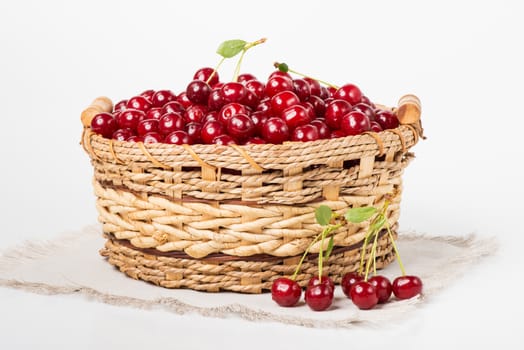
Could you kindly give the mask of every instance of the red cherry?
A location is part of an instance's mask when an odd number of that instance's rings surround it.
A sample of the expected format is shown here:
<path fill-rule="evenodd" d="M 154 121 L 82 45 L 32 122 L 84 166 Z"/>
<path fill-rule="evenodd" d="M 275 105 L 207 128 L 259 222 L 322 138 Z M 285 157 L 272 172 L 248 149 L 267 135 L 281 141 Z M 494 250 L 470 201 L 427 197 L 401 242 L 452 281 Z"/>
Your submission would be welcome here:
<path fill-rule="evenodd" d="M 363 95 L 362 94 L 361 103 L 362 103 L 366 104 L 374 108 L 375 108 L 375 106 L 367 96 Z"/>
<path fill-rule="evenodd" d="M 225 133 L 223 125 L 220 122 L 216 121 L 206 122 L 202 127 L 201 132 L 201 138 L 204 143 L 208 144 L 212 144 L 215 137 L 219 136 Z"/>
<path fill-rule="evenodd" d="M 176 101 L 180 103 L 184 108 L 187 108 L 191 106 L 192 104 L 192 103 L 188 98 L 186 92 L 184 91 L 177 95 Z"/>
<path fill-rule="evenodd" d="M 192 103 L 197 104 L 207 105 L 209 96 L 211 92 L 210 86 L 205 82 L 201 80 L 194 80 L 188 84 L 186 90 L 186 96 Z"/>
<path fill-rule="evenodd" d="M 128 128 L 132 130 L 132 131 L 136 131 L 137 126 L 140 120 L 146 119 L 145 118 L 145 114 L 143 111 L 134 109 L 126 109 L 126 110 L 120 113 L 118 117 L 118 125 L 122 128 Z"/>
<path fill-rule="evenodd" d="M 381 110 L 376 113 L 375 120 L 379 123 L 383 130 L 396 128 L 399 126 L 399 122 L 397 117 L 393 112 L 386 110 Z"/>
<path fill-rule="evenodd" d="M 146 112 L 144 120 L 145 119 L 160 119 L 160 117 L 164 114 L 161 107 L 153 107 Z"/>
<path fill-rule="evenodd" d="M 163 138 L 161 134 L 157 132 L 151 132 L 142 136 L 144 145 L 145 144 L 154 143 L 161 143 L 163 142 Z"/>
<path fill-rule="evenodd" d="M 225 145 L 236 144 L 235 140 L 229 135 L 225 134 L 221 134 L 223 135 L 218 135 L 218 136 L 214 138 L 212 143 L 218 145 Z"/>
<path fill-rule="evenodd" d="M 311 120 L 315 119 L 316 118 L 316 114 L 314 110 L 313 105 L 309 102 L 300 102 L 299 104 L 305 108 L 310 119 Z"/>
<path fill-rule="evenodd" d="M 306 109 L 306 108 L 300 105 L 294 105 L 285 109 L 281 114 L 282 119 L 286 122 L 290 130 L 292 130 L 299 126 L 307 124 L 311 121 L 309 114 Z"/>
<path fill-rule="evenodd" d="M 399 299 L 408 299 L 414 297 L 422 292 L 423 285 L 421 280 L 419 277 L 411 275 L 406 275 L 398 277 L 393 281 L 392 285 L 392 289 L 395 296 Z"/>
<path fill-rule="evenodd" d="M 351 287 L 350 291 L 350 295 L 351 299 L 356 306 L 360 309 L 366 310 L 374 307 L 378 303 L 378 299 L 375 287 L 368 282 L 362 280 L 357 282 Z"/>
<path fill-rule="evenodd" d="M 331 306 L 333 299 L 334 293 L 332 288 L 327 284 L 319 284 L 315 285 L 306 287 L 305 298 L 306 303 L 313 311 L 322 311 L 327 309 Z"/>
<path fill-rule="evenodd" d="M 185 123 L 184 119 L 180 113 L 166 113 L 160 118 L 158 127 L 158 131 L 163 135 L 167 135 L 175 131 L 184 130 Z"/>
<path fill-rule="evenodd" d="M 166 136 L 164 140 L 164 143 L 171 144 L 183 145 L 184 144 L 191 144 L 191 139 L 187 133 L 188 132 L 182 131 L 184 130 L 179 130 L 171 133 Z"/>
<path fill-rule="evenodd" d="M 334 294 L 335 289 L 335 285 L 332 279 L 329 276 L 323 275 L 320 279 L 318 275 L 314 275 L 308 282 L 307 288 L 308 287 L 310 287 L 322 284 L 324 284 L 330 287 Z"/>
<path fill-rule="evenodd" d="M 301 101 L 307 101 L 311 95 L 311 91 L 310 84 L 306 81 L 303 79 L 294 79 L 293 81 L 294 91 Z"/>
<path fill-rule="evenodd" d="M 211 110 L 219 110 L 225 103 L 225 102 L 220 92 L 220 89 L 215 88 L 213 89 L 212 89 L 209 95 L 207 103 L 207 107 Z"/>
<path fill-rule="evenodd" d="M 139 96 L 141 96 L 145 98 L 150 102 L 155 92 L 156 91 L 152 89 L 148 89 L 139 94 Z"/>
<path fill-rule="evenodd" d="M 134 132 L 129 129 L 125 128 L 126 129 L 119 129 L 114 132 L 112 136 L 112 139 L 120 141 L 127 141 L 130 137 L 134 136 Z"/>
<path fill-rule="evenodd" d="M 271 291 L 272 299 L 279 305 L 283 307 L 291 307 L 296 305 L 300 299 L 302 290 L 297 282 L 287 278 L 281 277 L 273 281 Z"/>
<path fill-rule="evenodd" d="M 363 113 L 368 117 L 370 121 L 374 121 L 375 119 L 375 113 L 373 107 L 370 106 L 370 105 L 363 103 L 358 103 L 352 107 L 354 109 L 352 110 L 357 110 Z"/>
<path fill-rule="evenodd" d="M 235 114 L 228 120 L 227 127 L 227 133 L 236 140 L 240 143 L 252 136 L 255 132 L 255 126 L 251 118 L 245 114 Z"/>
<path fill-rule="evenodd" d="M 352 105 L 354 105 L 360 102 L 362 97 L 362 95 L 361 91 L 356 85 L 352 84 L 348 84 L 341 86 L 335 93 L 333 97 L 336 99 L 340 99 L 344 100 L 348 102 Z"/>
<path fill-rule="evenodd" d="M 370 122 L 367 116 L 363 113 L 359 111 L 353 111 L 343 116 L 340 123 L 341 129 L 346 135 L 357 135 L 370 130 Z"/>
<path fill-rule="evenodd" d="M 172 101 L 167 103 L 162 107 L 162 109 L 161 114 L 170 113 L 179 113 L 183 114 L 185 112 L 185 108 L 180 102 L 176 101 Z"/>
<path fill-rule="evenodd" d="M 376 275 L 368 279 L 368 282 L 375 287 L 378 299 L 378 303 L 384 303 L 388 301 L 391 295 L 392 291 L 392 285 L 389 279 L 385 277 L 380 275 Z"/>
<path fill-rule="evenodd" d="M 262 136 L 264 140 L 269 143 L 274 144 L 280 144 L 289 139 L 289 129 L 286 123 L 283 119 L 276 117 L 271 117 L 266 121 L 262 127 Z"/>
<path fill-rule="evenodd" d="M 329 138 L 331 139 L 336 138 L 344 137 L 346 136 L 345 133 L 341 130 L 333 130 L 331 133 Z"/>
<path fill-rule="evenodd" d="M 291 106 L 299 104 L 300 100 L 296 94 L 291 91 L 284 91 L 279 92 L 271 97 L 271 109 L 276 116 L 280 115 L 283 110 Z"/>
<path fill-rule="evenodd" d="M 212 68 L 208 67 L 205 67 L 198 69 L 195 73 L 193 77 L 194 80 L 200 80 L 206 82 L 211 86 L 212 86 L 216 85 L 219 81 L 219 74 Z M 212 74 L 212 78 L 210 80 L 209 78 Z"/>
<path fill-rule="evenodd" d="M 190 144 L 197 144 L 202 143 L 201 135 L 202 125 L 201 123 L 195 122 L 190 122 L 192 123 L 187 123 L 184 128 L 191 140 Z"/>
<path fill-rule="evenodd" d="M 145 112 L 147 112 L 152 106 L 151 102 L 146 98 L 142 96 L 135 96 L 131 98 L 130 98 L 127 103 L 126 105 L 126 109 L 134 109 L 139 110 Z"/>
<path fill-rule="evenodd" d="M 135 135 L 131 136 L 125 141 L 129 142 L 133 142 L 135 143 L 142 142 L 144 141 L 143 137 Z"/>
<path fill-rule="evenodd" d="M 246 89 L 246 93 L 244 97 L 240 102 L 242 104 L 252 109 L 255 109 L 257 106 L 259 102 L 259 98 L 252 92 L 251 91 Z"/>
<path fill-rule="evenodd" d="M 315 141 L 319 139 L 319 133 L 317 127 L 311 124 L 307 124 L 305 125 L 299 126 L 294 129 L 291 134 L 291 140 L 294 141 L 306 142 L 309 141 Z"/>
<path fill-rule="evenodd" d="M 206 115 L 208 111 L 206 106 L 200 105 L 192 105 L 186 109 L 183 115 L 185 120 L 188 122 L 200 122 L 205 115 Z"/>
<path fill-rule="evenodd" d="M 348 297 L 350 297 L 350 292 L 351 288 L 356 282 L 361 281 L 365 278 L 364 277 L 356 272 L 350 272 L 345 274 L 342 278 L 341 283 L 341 287 L 343 291 L 344 294 Z"/>
<path fill-rule="evenodd" d="M 324 118 L 324 116 L 326 108 L 326 103 L 320 97 L 313 95 L 311 95 L 308 100 L 308 101 L 313 107 L 317 118 Z"/>
<path fill-rule="evenodd" d="M 237 114 L 247 114 L 249 113 L 247 108 L 243 105 L 239 103 L 232 102 L 227 104 L 222 107 L 218 113 L 218 120 L 225 125 L 227 125 L 229 119 L 233 116 Z"/>
<path fill-rule="evenodd" d="M 330 130 L 326 123 L 323 120 L 319 119 L 315 119 L 309 123 L 317 128 L 319 139 L 326 139 L 330 137 Z"/>
<path fill-rule="evenodd" d="M 371 121 L 373 122 L 370 122 L 370 131 L 376 132 L 380 132 L 383 131 L 383 130 L 379 123 L 375 121 Z"/>
<path fill-rule="evenodd" d="M 200 122 L 203 124 L 209 121 L 219 121 L 218 116 L 218 112 L 216 111 L 210 111 L 204 116 Z"/>
<path fill-rule="evenodd" d="M 265 84 L 261 82 L 258 80 L 250 80 L 245 83 L 245 85 L 246 89 L 254 93 L 260 101 L 264 96 L 265 90 Z"/>
<path fill-rule="evenodd" d="M 155 119 L 145 119 L 140 121 L 137 125 L 137 135 L 139 136 L 143 136 L 148 133 L 153 132 L 158 132 L 159 126 L 159 120 Z"/>
<path fill-rule="evenodd" d="M 120 101 L 114 105 L 113 112 L 119 112 L 125 110 L 127 105 L 128 100 L 126 99 Z"/>
<path fill-rule="evenodd" d="M 260 101 L 256 109 L 256 111 L 259 111 L 264 113 L 267 115 L 271 114 L 272 113 L 271 106 L 271 100 L 269 99 L 264 100 Z"/>
<path fill-rule="evenodd" d="M 333 130 L 340 129 L 340 122 L 343 116 L 348 113 L 352 111 L 352 106 L 347 101 L 336 99 L 327 104 L 324 116 L 326 124 Z"/>
<path fill-rule="evenodd" d="M 319 82 L 318 81 L 308 77 L 304 77 L 306 78 L 302 78 L 309 84 L 310 88 L 310 91 L 311 95 L 319 96 L 320 98 L 321 92 L 321 86 Z"/>
<path fill-rule="evenodd" d="M 118 126 L 117 122 L 114 118 L 112 114 L 108 113 L 99 113 L 92 119 L 91 124 L 91 130 L 96 133 L 101 135 L 106 138 L 111 138 L 114 132 L 117 130 Z"/>
<path fill-rule="evenodd" d="M 243 84 L 236 82 L 228 82 L 223 85 L 220 89 L 220 93 L 222 97 L 225 102 L 239 102 L 246 96 L 247 90 Z"/>
<path fill-rule="evenodd" d="M 268 97 L 272 97 L 278 93 L 282 91 L 287 91 L 285 90 L 293 91 L 293 84 L 292 79 L 284 76 L 277 76 L 270 77 L 267 82 L 265 88 L 265 93 Z"/>
<path fill-rule="evenodd" d="M 245 143 L 246 145 L 255 144 L 266 144 L 266 141 L 259 137 L 250 137 Z"/>
<path fill-rule="evenodd" d="M 248 73 L 241 73 L 243 74 L 239 74 L 237 78 L 237 82 L 244 83 L 248 82 L 249 81 L 258 79 L 252 74 Z"/>
<path fill-rule="evenodd" d="M 260 135 L 262 134 L 262 127 L 269 118 L 269 117 L 266 113 L 259 111 L 255 111 L 250 116 L 255 127 L 255 134 Z"/>
<path fill-rule="evenodd" d="M 162 107 L 167 103 L 176 100 L 176 96 L 172 91 L 168 90 L 157 90 L 151 98 L 151 102 L 154 108 L 155 107 Z"/>

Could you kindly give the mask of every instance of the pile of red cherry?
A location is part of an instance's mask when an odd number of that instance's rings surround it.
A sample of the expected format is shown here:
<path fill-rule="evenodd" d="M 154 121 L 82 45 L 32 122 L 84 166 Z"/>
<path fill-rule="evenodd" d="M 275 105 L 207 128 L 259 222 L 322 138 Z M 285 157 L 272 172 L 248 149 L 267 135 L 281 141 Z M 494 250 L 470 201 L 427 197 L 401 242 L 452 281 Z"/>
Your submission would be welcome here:
<path fill-rule="evenodd" d="M 411 275 L 405 275 L 395 278 L 392 284 L 387 277 L 380 275 L 376 275 L 370 278 L 366 281 L 361 274 L 351 272 L 344 275 L 341 282 L 341 287 L 344 294 L 360 309 L 366 310 L 374 307 L 378 304 L 386 303 L 390 299 L 392 292 L 397 299 L 409 299 L 421 293 L 422 289 L 422 283 L 419 277 Z M 308 283 L 305 292 L 305 302 L 313 311 L 322 311 L 328 309 L 333 302 L 335 286 L 331 278 L 327 276 L 322 276 L 321 280 L 318 276 L 314 276 Z M 297 282 L 289 278 L 282 277 L 277 279 L 273 282 L 271 291 L 273 300 L 280 306 L 289 307 L 297 305 L 301 297 L 302 289 Z"/>
<path fill-rule="evenodd" d="M 274 71 L 264 83 L 251 74 L 240 74 L 235 82 L 220 82 L 218 72 L 208 67 L 197 70 L 185 91 L 176 94 L 169 90 L 149 90 L 115 104 L 113 112 L 97 114 L 91 121 L 92 131 L 106 138 L 132 142 L 182 144 L 280 144 L 286 141 L 309 141 L 355 135 L 365 132 L 396 128 L 399 124 L 396 115 L 390 111 L 379 109 L 366 97 L 356 85 L 346 84 L 337 89 L 324 86 L 312 78 L 293 78 L 288 72 Z"/>

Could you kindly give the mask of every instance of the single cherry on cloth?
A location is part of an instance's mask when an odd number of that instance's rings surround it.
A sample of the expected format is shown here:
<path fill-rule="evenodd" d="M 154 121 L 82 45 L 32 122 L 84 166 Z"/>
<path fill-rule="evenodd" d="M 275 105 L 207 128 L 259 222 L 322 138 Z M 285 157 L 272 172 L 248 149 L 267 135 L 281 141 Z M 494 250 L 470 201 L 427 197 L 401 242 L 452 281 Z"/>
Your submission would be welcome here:
<path fill-rule="evenodd" d="M 422 292 L 423 284 L 420 278 L 416 276 L 412 275 L 404 275 L 399 277 L 395 278 L 392 284 L 392 289 L 395 296 L 399 299 L 409 299 L 421 293 Z"/>
<path fill-rule="evenodd" d="M 378 299 L 378 303 L 384 303 L 388 301 L 392 293 L 392 285 L 390 281 L 387 277 L 380 275 L 376 275 L 368 279 L 368 282 L 375 287 Z"/>
<path fill-rule="evenodd" d="M 306 288 L 305 297 L 306 304 L 314 311 L 323 311 L 329 308 L 332 304 L 334 296 L 334 292 L 328 283 L 322 283 L 318 284 L 315 284 Z"/>
<path fill-rule="evenodd" d="M 351 288 L 355 283 L 363 280 L 364 278 L 362 275 L 356 272 L 348 272 L 343 276 L 340 284 L 344 294 L 348 297 L 350 297 L 350 292 Z"/>
<path fill-rule="evenodd" d="M 296 305 L 300 299 L 302 290 L 298 283 L 290 278 L 280 277 L 273 281 L 271 290 L 272 298 L 278 305 L 285 307 L 291 307 Z"/>
<path fill-rule="evenodd" d="M 378 299 L 375 287 L 370 283 L 366 281 L 362 280 L 357 282 L 351 287 L 350 294 L 351 299 L 354 304 L 360 309 L 365 310 L 370 309 L 377 305 Z"/>
<path fill-rule="evenodd" d="M 335 285 L 333 281 L 329 276 L 324 275 L 320 278 L 317 274 L 308 281 L 308 285 L 306 286 L 310 287 L 315 286 L 321 284 L 325 284 L 330 287 L 334 294 L 335 289 Z"/>

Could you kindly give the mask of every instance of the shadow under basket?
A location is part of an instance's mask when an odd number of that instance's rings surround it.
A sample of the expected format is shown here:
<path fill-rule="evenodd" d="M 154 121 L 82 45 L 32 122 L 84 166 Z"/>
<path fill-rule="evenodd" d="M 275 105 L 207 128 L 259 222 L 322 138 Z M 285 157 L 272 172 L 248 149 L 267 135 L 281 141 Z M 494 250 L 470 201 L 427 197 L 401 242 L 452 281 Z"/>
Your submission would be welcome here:
<path fill-rule="evenodd" d="M 386 217 L 396 236 L 402 189 L 402 172 L 414 156 L 409 150 L 417 142 L 422 131 L 419 124 L 407 124 L 391 130 L 346 137 L 308 142 L 288 142 L 281 145 L 260 144 L 243 146 L 146 144 L 104 139 L 85 126 L 81 142 L 91 159 L 94 170 L 93 186 L 97 199 L 96 205 L 107 242 L 100 252 L 113 265 L 132 278 L 144 280 L 168 288 L 188 288 L 207 292 L 230 291 L 246 293 L 260 293 L 270 290 L 274 279 L 284 276 L 291 276 L 306 249 L 323 228 L 315 221 L 315 209 L 323 204 L 340 214 L 353 207 L 371 206 L 382 207 L 386 196 L 391 196 Z M 369 222 L 345 225 L 334 232 L 334 248 L 331 256 L 324 264 L 324 271 L 338 284 L 344 274 L 358 269 L 364 237 L 369 227 Z M 321 242 L 317 242 L 312 247 L 297 277 L 298 284 L 305 286 L 310 278 L 317 274 L 317 258 Z M 381 231 L 376 254 L 377 269 L 386 266 L 394 259 L 392 244 L 388 235 Z"/>

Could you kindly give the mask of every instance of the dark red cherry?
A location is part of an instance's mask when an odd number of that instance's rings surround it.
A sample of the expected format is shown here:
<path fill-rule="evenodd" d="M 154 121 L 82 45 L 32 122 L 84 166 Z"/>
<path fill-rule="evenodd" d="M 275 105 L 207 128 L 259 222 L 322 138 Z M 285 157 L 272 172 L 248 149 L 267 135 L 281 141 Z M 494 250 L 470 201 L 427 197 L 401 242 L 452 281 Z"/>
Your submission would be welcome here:
<path fill-rule="evenodd" d="M 313 105 L 309 102 L 300 102 L 299 104 L 305 108 L 310 119 L 311 120 L 318 118 L 316 116 L 316 114 Z"/>
<path fill-rule="evenodd" d="M 248 73 L 241 73 L 243 74 L 239 74 L 237 78 L 237 82 L 244 83 L 248 82 L 249 81 L 258 79 L 252 74 Z"/>
<path fill-rule="evenodd" d="M 164 110 L 160 107 L 153 107 L 146 112 L 144 120 L 145 119 L 160 119 L 160 117 L 165 113 L 161 112 Z"/>
<path fill-rule="evenodd" d="M 255 134 L 255 126 L 251 118 L 245 114 L 238 113 L 234 115 L 228 120 L 227 125 L 227 134 L 232 137 L 240 143 L 241 143 Z"/>
<path fill-rule="evenodd" d="M 390 281 L 386 276 L 377 275 L 368 279 L 368 282 L 374 286 L 375 288 L 378 299 L 378 303 L 384 303 L 388 301 L 391 295 L 392 291 L 392 285 Z"/>
<path fill-rule="evenodd" d="M 329 138 L 331 139 L 336 138 L 344 137 L 346 136 L 345 133 L 341 130 L 333 130 L 331 133 Z"/>
<path fill-rule="evenodd" d="M 342 117 L 340 124 L 340 128 L 347 136 L 352 135 L 358 135 L 362 133 L 370 130 L 370 122 L 368 117 L 363 113 L 359 111 L 352 111 Z"/>
<path fill-rule="evenodd" d="M 205 115 L 206 115 L 208 111 L 206 106 L 200 105 L 196 105 L 196 104 L 191 106 L 186 109 L 183 115 L 186 122 L 200 122 Z"/>
<path fill-rule="evenodd" d="M 268 80 L 265 87 L 265 93 L 268 97 L 272 97 L 278 93 L 282 91 L 287 91 L 285 90 L 293 91 L 293 84 L 292 79 L 282 76 L 273 76 L 272 78 L 268 79 Z"/>
<path fill-rule="evenodd" d="M 276 70 L 272 72 L 271 72 L 267 80 L 268 80 L 274 77 L 283 77 L 292 80 L 292 76 L 289 73 L 280 71 L 281 70 Z"/>
<path fill-rule="evenodd" d="M 285 109 L 281 114 L 281 118 L 285 121 L 288 126 L 290 130 L 292 130 L 299 126 L 307 124 L 311 121 L 309 114 L 305 107 L 298 105 L 294 105 Z"/>
<path fill-rule="evenodd" d="M 368 282 L 362 280 L 355 283 L 351 288 L 350 293 L 350 297 L 353 303 L 360 309 L 365 310 L 370 309 L 377 305 L 378 301 L 376 290 L 374 286 Z"/>
<path fill-rule="evenodd" d="M 309 84 L 310 88 L 310 94 L 312 95 L 319 96 L 320 98 L 321 92 L 321 86 L 319 82 L 318 81 L 308 77 L 304 77 L 306 78 L 302 78 Z"/>
<path fill-rule="evenodd" d="M 120 141 L 127 141 L 130 137 L 136 135 L 130 129 L 124 128 L 126 129 L 119 129 L 114 132 L 112 136 L 112 139 Z"/>
<path fill-rule="evenodd" d="M 127 103 L 126 105 L 126 109 L 134 109 L 146 112 L 152 107 L 153 107 L 151 103 L 146 97 L 142 96 L 135 96 L 131 98 L 130 98 Z"/>
<path fill-rule="evenodd" d="M 211 91 L 208 98 L 207 105 L 210 111 L 211 110 L 219 110 L 225 103 L 224 99 L 223 99 L 219 89 L 214 88 Z"/>
<path fill-rule="evenodd" d="M 350 297 L 350 292 L 351 288 L 356 282 L 361 281 L 365 278 L 364 277 L 356 272 L 351 272 L 344 274 L 344 276 L 343 276 L 340 284 L 344 294 L 348 297 Z"/>
<path fill-rule="evenodd" d="M 395 278 L 392 284 L 392 289 L 395 296 L 399 299 L 408 299 L 414 297 L 422 292 L 423 285 L 421 280 L 419 277 L 411 275 L 406 275 Z"/>
<path fill-rule="evenodd" d="M 217 116 L 219 121 L 225 125 L 227 125 L 228 120 L 234 115 L 239 114 L 247 114 L 249 113 L 247 107 L 239 103 L 234 102 L 224 105 L 219 111 Z"/>
<path fill-rule="evenodd" d="M 246 89 L 254 93 L 260 101 L 265 95 L 265 84 L 258 80 L 250 80 L 245 83 L 245 85 Z"/>
<path fill-rule="evenodd" d="M 320 97 L 324 100 L 332 96 L 330 92 L 326 86 L 321 86 L 321 92 L 319 96 Z"/>
<path fill-rule="evenodd" d="M 314 311 L 323 311 L 329 308 L 332 304 L 333 299 L 334 295 L 333 289 L 327 284 L 317 284 L 306 288 L 305 297 L 306 304 Z"/>
<path fill-rule="evenodd" d="M 251 109 L 255 109 L 257 106 L 259 102 L 259 98 L 251 91 L 246 89 L 246 93 L 244 97 L 240 102 L 242 104 L 250 108 Z"/>
<path fill-rule="evenodd" d="M 91 124 L 91 130 L 96 133 L 101 135 L 106 138 L 111 138 L 113 134 L 117 129 L 119 125 L 111 113 L 99 113 L 92 119 Z"/>
<path fill-rule="evenodd" d="M 321 284 L 324 284 L 330 287 L 334 293 L 335 287 L 335 285 L 332 279 L 328 276 L 324 275 L 320 278 L 319 278 L 318 274 L 312 277 L 308 282 L 307 287 L 310 287 Z"/>
<path fill-rule="evenodd" d="M 156 91 L 152 89 L 148 89 L 139 94 L 139 96 L 141 96 L 145 98 L 149 101 L 151 102 L 152 96 L 153 96 L 155 92 Z"/>
<path fill-rule="evenodd" d="M 271 106 L 271 101 L 270 99 L 266 99 L 259 102 L 259 103 L 257 106 L 256 111 L 259 111 L 264 113 L 267 115 L 271 114 L 272 113 Z"/>
<path fill-rule="evenodd" d="M 266 141 L 259 137 L 250 137 L 245 143 L 246 145 L 255 144 L 266 144 Z"/>
<path fill-rule="evenodd" d="M 362 94 L 361 103 L 362 103 L 366 104 L 374 108 L 375 108 L 375 106 L 367 96 L 363 95 Z"/>
<path fill-rule="evenodd" d="M 236 82 L 228 82 L 223 85 L 220 89 L 221 96 L 226 103 L 231 102 L 240 102 L 245 96 L 247 90 L 243 84 Z"/>
<path fill-rule="evenodd" d="M 204 143 L 208 144 L 212 144 L 214 139 L 218 136 L 219 136 L 225 133 L 225 129 L 221 123 L 217 121 L 212 121 L 205 123 L 202 127 L 201 134 L 201 138 Z"/>
<path fill-rule="evenodd" d="M 324 118 L 325 111 L 326 109 L 326 105 L 324 101 L 319 97 L 315 95 L 311 95 L 308 100 L 308 101 L 313 107 L 317 118 Z"/>
<path fill-rule="evenodd" d="M 333 97 L 336 99 L 340 99 L 344 100 L 348 102 L 352 105 L 354 105 L 361 102 L 362 95 L 361 91 L 356 85 L 352 84 L 346 84 L 342 86 L 335 92 L 335 93 Z"/>
<path fill-rule="evenodd" d="M 352 106 L 347 101 L 336 99 L 327 104 L 324 115 L 325 121 L 328 126 L 333 130 L 340 129 L 340 122 L 343 116 L 348 113 L 352 111 Z"/>
<path fill-rule="evenodd" d="M 279 305 L 283 307 L 291 307 L 296 305 L 300 299 L 302 290 L 297 282 L 285 277 L 275 279 L 272 284 L 271 291 L 272 299 Z"/>
<path fill-rule="evenodd" d="M 380 125 L 381 126 L 383 130 L 396 128 L 399 126 L 399 122 L 397 117 L 393 112 L 386 110 L 381 110 L 377 112 L 376 111 L 375 119 Z"/>
<path fill-rule="evenodd" d="M 184 91 L 177 95 L 176 101 L 180 103 L 185 109 L 191 106 L 192 104 L 192 103 L 188 98 L 186 92 Z"/>
<path fill-rule="evenodd" d="M 157 132 L 151 132 L 141 136 L 143 139 L 143 143 L 146 144 L 157 143 L 161 143 L 163 142 L 163 138 L 161 134 Z"/>
<path fill-rule="evenodd" d="M 294 129 L 291 134 L 291 140 L 294 141 L 306 142 L 309 141 L 315 141 L 319 139 L 319 135 L 317 127 L 311 124 L 307 124 L 305 125 L 299 126 Z"/>
<path fill-rule="evenodd" d="M 311 95 L 311 89 L 309 83 L 303 79 L 294 79 L 293 81 L 294 91 L 301 101 L 304 102 L 308 100 Z"/>
<path fill-rule="evenodd" d="M 326 139 L 330 137 L 330 130 L 326 123 L 323 120 L 319 119 L 315 119 L 309 123 L 317 128 L 319 139 Z"/>
<path fill-rule="evenodd" d="M 126 99 L 120 101 L 114 105 L 113 112 L 120 112 L 126 109 L 127 108 L 127 104 L 128 100 Z"/>
<path fill-rule="evenodd" d="M 289 139 L 289 129 L 286 123 L 283 119 L 276 117 L 271 117 L 266 121 L 262 127 L 262 137 L 267 143 L 276 144 L 280 144 Z"/>
<path fill-rule="evenodd" d="M 159 124 L 159 120 L 155 119 L 145 119 L 140 121 L 137 125 L 137 129 L 136 129 L 138 137 L 139 136 L 143 136 L 148 133 L 153 132 L 158 132 Z"/>
<path fill-rule="evenodd" d="M 185 123 L 184 119 L 180 113 L 165 113 L 159 120 L 158 131 L 163 135 L 167 135 L 175 131 L 184 130 Z"/>
<path fill-rule="evenodd" d="M 200 80 L 208 83 L 210 85 L 208 86 L 213 86 L 219 83 L 219 74 L 212 68 L 208 67 L 205 67 L 198 69 L 195 73 L 193 77 L 194 80 Z"/>
<path fill-rule="evenodd" d="M 122 128 L 128 128 L 135 132 L 139 121 L 145 119 L 145 114 L 143 111 L 134 109 L 125 109 L 127 110 L 121 112 L 118 117 L 118 125 Z"/>
<path fill-rule="evenodd" d="M 370 105 L 363 103 L 358 103 L 352 107 L 353 110 L 357 110 L 363 113 L 368 117 L 370 121 L 374 121 L 375 119 L 375 113 L 373 107 L 370 106 Z"/>
<path fill-rule="evenodd" d="M 185 112 L 185 108 L 180 102 L 176 101 L 172 101 L 167 103 L 162 107 L 161 115 L 162 115 L 166 113 L 179 113 L 183 114 Z"/>
<path fill-rule="evenodd" d="M 218 111 L 214 110 L 215 111 L 210 111 L 204 116 L 200 122 L 203 124 L 209 121 L 218 121 Z"/>
<path fill-rule="evenodd" d="M 191 144 L 191 139 L 187 133 L 188 132 L 182 131 L 184 130 L 179 130 L 171 133 L 166 136 L 164 140 L 164 143 L 171 144 L 183 145 L 184 144 Z"/>
<path fill-rule="evenodd" d="M 135 135 L 133 135 L 129 137 L 126 141 L 128 142 L 132 142 L 136 143 L 140 142 L 144 142 L 144 141 L 143 137 Z"/>
<path fill-rule="evenodd" d="M 201 123 L 195 122 L 190 122 L 192 123 L 187 123 L 184 128 L 191 140 L 190 144 L 198 144 L 202 143 L 201 135 L 202 125 Z"/>
<path fill-rule="evenodd" d="M 186 95 L 189 100 L 195 104 L 207 105 L 209 96 L 211 92 L 210 86 L 205 82 L 201 80 L 192 80 L 187 86 L 186 91 Z"/>
<path fill-rule="evenodd" d="M 254 111 L 250 116 L 254 125 L 255 129 L 255 134 L 257 135 L 261 135 L 262 133 L 262 125 L 266 122 L 269 117 L 266 113 L 259 111 Z"/>
<path fill-rule="evenodd" d="M 287 91 L 282 91 L 278 93 L 271 97 L 271 109 L 276 116 L 280 115 L 283 111 L 285 109 L 291 106 L 296 105 L 300 103 L 300 99 L 298 97 L 294 92 L 286 90 Z"/>
<path fill-rule="evenodd" d="M 234 138 L 227 134 L 223 134 L 214 138 L 212 143 L 218 145 L 225 145 L 236 144 L 236 142 Z"/>
<path fill-rule="evenodd" d="M 382 127 L 380 125 L 377 121 L 373 121 L 371 122 L 370 123 L 370 131 L 376 132 L 380 132 L 383 131 Z"/>
<path fill-rule="evenodd" d="M 170 90 L 159 90 L 155 92 L 151 98 L 151 102 L 154 108 L 155 107 L 163 107 L 166 103 L 177 100 L 176 99 L 176 95 Z"/>

